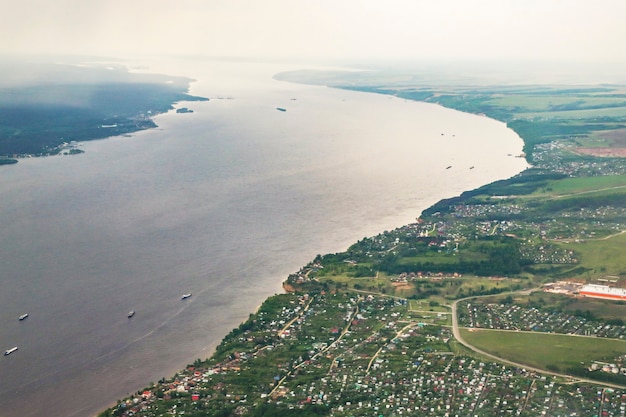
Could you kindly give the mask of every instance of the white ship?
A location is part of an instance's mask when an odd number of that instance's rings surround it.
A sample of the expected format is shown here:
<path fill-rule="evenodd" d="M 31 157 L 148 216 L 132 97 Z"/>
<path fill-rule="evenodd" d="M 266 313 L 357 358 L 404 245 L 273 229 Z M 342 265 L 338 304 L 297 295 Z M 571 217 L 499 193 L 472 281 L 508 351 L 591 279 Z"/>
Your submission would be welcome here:
<path fill-rule="evenodd" d="M 14 347 L 10 349 L 9 349 L 4 352 L 4 355 L 7 356 L 14 352 L 18 350 L 18 347 Z"/>

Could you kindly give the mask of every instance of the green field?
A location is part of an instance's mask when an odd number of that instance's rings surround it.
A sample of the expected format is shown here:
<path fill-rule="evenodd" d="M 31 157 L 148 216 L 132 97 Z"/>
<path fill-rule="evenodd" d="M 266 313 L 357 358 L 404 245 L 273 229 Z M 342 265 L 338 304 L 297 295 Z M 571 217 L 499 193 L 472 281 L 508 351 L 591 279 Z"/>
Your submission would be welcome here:
<path fill-rule="evenodd" d="M 626 352 L 626 341 L 611 339 L 539 333 L 483 330 L 479 331 L 469 331 L 461 328 L 462 337 L 469 343 L 485 351 L 506 359 L 542 369 L 566 372 L 571 368 L 588 368 L 593 361 L 598 361 L 611 363 Z"/>
<path fill-rule="evenodd" d="M 541 118 L 550 119 L 588 119 L 602 117 L 613 117 L 617 118 L 626 117 L 626 107 L 615 107 L 611 108 L 589 109 L 557 111 L 526 112 L 526 111 L 515 113 L 514 114 L 516 118 L 527 119 Z"/>
<path fill-rule="evenodd" d="M 561 246 L 566 248 L 575 250 L 581 259 L 581 264 L 590 271 L 586 274 L 590 277 L 595 277 L 618 276 L 622 277 L 626 276 L 626 253 L 623 249 L 626 244 L 626 233 L 622 233 L 605 238 L 601 238 L 569 243 L 562 243 Z"/>
<path fill-rule="evenodd" d="M 552 94 L 544 94 L 540 95 L 524 94 L 495 97 L 489 100 L 488 103 L 501 107 L 523 108 L 529 111 L 544 112 L 559 111 L 556 109 L 563 109 L 578 110 L 594 108 L 600 108 L 604 109 L 614 107 L 620 107 L 624 106 L 626 99 L 622 96 L 614 97 L 598 95 L 591 93 L 569 95 L 560 93 L 556 91 Z"/>
<path fill-rule="evenodd" d="M 599 190 L 624 188 L 624 193 L 626 193 L 626 175 L 617 175 L 613 176 L 599 176 L 589 177 L 567 178 L 556 180 L 548 181 L 546 185 L 534 193 L 529 195 L 529 197 L 540 197 L 546 195 L 568 195 L 592 191 L 599 191 Z"/>
<path fill-rule="evenodd" d="M 433 303 L 428 300 L 408 300 L 408 311 L 426 311 L 436 313 L 450 313 L 450 307 L 445 305 L 441 305 L 437 302 Z"/>

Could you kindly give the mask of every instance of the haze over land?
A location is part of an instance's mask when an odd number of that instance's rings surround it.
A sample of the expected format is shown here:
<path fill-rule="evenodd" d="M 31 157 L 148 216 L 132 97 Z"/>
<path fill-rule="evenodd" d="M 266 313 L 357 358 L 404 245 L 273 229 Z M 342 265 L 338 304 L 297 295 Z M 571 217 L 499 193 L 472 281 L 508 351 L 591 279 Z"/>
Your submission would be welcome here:
<path fill-rule="evenodd" d="M 499 151 L 483 126 L 474 137 L 460 131 L 461 119 L 501 127 L 492 137 L 503 143 L 505 126 L 494 121 L 421 103 L 411 115 L 406 108 L 416 103 L 388 97 L 271 80 L 276 72 L 324 67 L 361 68 L 401 94 L 418 92 L 419 85 L 452 87 L 431 92 L 435 103 L 447 94 L 448 107 L 494 117 L 478 107 L 491 98 L 514 117 L 556 113 L 554 106 L 588 115 L 588 120 L 568 119 L 561 125 L 596 135 L 574 143 L 581 150 L 608 144 L 591 115 L 609 108 L 615 118 L 602 127 L 620 128 L 621 97 L 595 97 L 606 91 L 591 91 L 582 100 L 573 84 L 626 83 L 625 28 L 626 5 L 621 1 L 501 1 L 323 0 L 171 1 L 155 0 L 81 2 L 77 0 L 11 2 L 0 0 L 4 18 L 0 33 L 0 75 L 0 90 L 49 82 L 52 77 L 21 70 L 16 60 L 63 63 L 78 66 L 95 64 L 119 68 L 197 79 L 189 93 L 212 100 L 190 104 L 194 114 L 163 113 L 155 120 L 161 128 L 84 145 L 85 155 L 62 158 L 32 158 L 6 170 L 0 187 L 5 225 L 0 246 L 3 316 L 12 317 L 0 329 L 7 348 L 18 345 L 20 350 L 2 362 L 5 387 L 0 387 L 1 415 L 39 416 L 44 408 L 51 415 L 88 415 L 160 377 L 167 378 L 199 356 L 209 355 L 220 339 L 278 287 L 282 279 L 318 254 L 356 239 L 412 220 L 431 203 L 524 168 L 516 150 Z M 533 162 L 560 174 L 604 172 L 623 178 L 625 166 L 557 158 L 571 150 L 544 146 Z M 550 268 L 570 274 L 573 255 L 540 245 L 524 251 L 525 262 L 558 256 L 567 263 Z M 568 84 L 547 99 L 532 97 L 533 88 L 520 88 L 507 107 L 507 86 L 534 83 Z M 587 225 L 565 213 L 562 228 L 578 238 L 587 232 Z M 469 207 L 467 219 L 447 224 L 447 233 L 473 228 L 477 208 Z M 612 221 L 603 231 L 617 234 L 623 211 L 596 209 Z M 505 86 L 463 101 L 463 86 Z M 537 217 L 507 222 L 533 237 Z M 385 274 L 371 288 L 397 291 Z M 497 209 L 514 214 L 514 201 L 502 198 Z M 426 109 L 450 115 L 439 126 Z M 622 267 L 604 263 L 597 266 L 600 275 Z M 425 174 L 409 177 L 407 166 L 425 168 Z M 499 230 L 489 222 L 487 241 Z M 25 323 L 16 318 L 27 310 L 31 315 Z M 621 192 L 613 190 L 612 199 L 624 202 Z M 380 254 L 388 253 L 389 243 L 381 241 Z M 563 238 L 555 226 L 547 237 Z M 501 160 L 507 169 L 491 174 Z M 182 302 L 179 295 L 189 292 L 194 296 Z M 484 280 L 485 290 L 500 284 Z M 553 192 L 552 183 L 537 192 Z M 96 123 L 109 129 L 117 123 Z M 503 236 L 502 248 L 512 248 Z M 428 223 L 423 233 L 436 229 Z"/>
<path fill-rule="evenodd" d="M 3 24 L 0 28 L 0 54 L 24 54 L 112 56 L 178 55 L 287 60 L 313 63 L 358 61 L 363 63 L 380 61 L 429 63 L 435 61 L 535 62 L 538 73 L 544 73 L 546 65 L 557 65 L 576 74 L 587 73 L 582 64 L 591 65 L 603 73 L 618 74 L 623 71 L 626 60 L 622 47 L 626 34 L 623 19 L 626 14 L 626 3 L 618 0 L 580 1 L 540 1 L 488 0 L 478 1 L 448 0 L 439 2 L 402 0 L 378 1 L 347 0 L 338 2 L 329 0 L 311 1 L 271 0 L 260 2 L 255 0 L 170 2 L 165 0 L 109 1 L 84 2 L 76 0 L 14 2 L 2 0 Z M 480 65 L 482 74 L 491 74 L 491 65 Z M 599 82 L 611 82 L 611 77 L 605 77 Z"/>

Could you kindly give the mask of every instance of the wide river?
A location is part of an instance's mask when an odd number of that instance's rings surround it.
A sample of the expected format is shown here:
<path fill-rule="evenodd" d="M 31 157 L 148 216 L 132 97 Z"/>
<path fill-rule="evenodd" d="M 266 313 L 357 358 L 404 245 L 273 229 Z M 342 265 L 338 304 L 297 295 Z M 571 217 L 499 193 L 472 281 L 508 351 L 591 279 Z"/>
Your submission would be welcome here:
<path fill-rule="evenodd" d="M 218 342 L 258 307 L 266 297 L 281 291 L 281 281 L 319 254 L 342 251 L 359 239 L 415 221 L 423 209 L 442 199 L 524 170 L 521 139 L 502 123 L 429 104 L 407 101 L 386 96 L 274 81 L 273 74 L 301 66 L 192 60 L 154 63 L 144 70 L 195 78 L 190 93 L 211 98 L 208 102 L 178 103 L 195 111 L 187 114 L 168 113 L 154 118 L 159 127 L 131 135 L 84 143 L 84 155 L 25 159 L 16 165 L 0 167 L 0 215 L 3 223 L 0 238 L 0 350 L 19 347 L 13 354 L 0 358 L 0 416 L 91 417 L 117 400 L 163 377 L 169 377 L 195 359 L 209 357 Z M 17 321 L 23 312 L 31 314 L 25 321 Z M 130 309 L 137 312 L 131 320 L 126 317 Z M 183 293 L 194 294 L 182 302 Z"/>

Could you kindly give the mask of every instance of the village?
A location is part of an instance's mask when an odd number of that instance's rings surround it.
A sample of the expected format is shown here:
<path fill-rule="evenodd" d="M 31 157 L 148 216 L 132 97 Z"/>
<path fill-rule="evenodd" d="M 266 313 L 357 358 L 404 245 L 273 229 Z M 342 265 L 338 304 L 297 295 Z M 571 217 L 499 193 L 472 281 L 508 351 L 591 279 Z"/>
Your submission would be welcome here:
<path fill-rule="evenodd" d="M 626 326 L 622 318 L 615 318 L 608 320 L 598 320 L 589 309 L 583 311 L 580 307 L 586 304 L 581 304 L 576 310 L 557 308 L 553 305 L 547 305 L 544 297 L 538 297 L 534 300 L 529 299 L 523 304 L 515 303 L 513 297 L 509 295 L 495 303 L 493 299 L 477 298 L 463 301 L 459 303 L 458 318 L 460 324 L 469 328 L 481 328 L 522 331 L 528 331 L 597 337 L 624 339 L 626 335 Z M 619 301 L 626 298 L 626 290 L 598 284 L 586 284 L 578 280 L 564 280 L 543 284 L 541 289 L 544 294 L 555 294 L 558 298 L 552 297 L 553 301 L 559 299 L 561 304 L 570 304 L 580 300 L 588 301 L 592 299 Z M 601 284 L 615 283 L 617 279 L 609 280 L 603 278 Z"/>
<path fill-rule="evenodd" d="M 458 353 L 449 327 L 426 324 L 409 313 L 406 301 L 383 296 L 321 291 L 317 294 L 282 294 L 270 298 L 257 313 L 226 337 L 211 359 L 194 363 L 170 379 L 161 381 L 121 402 L 104 415 L 127 416 L 188 415 L 251 415 L 261 403 L 282 410 L 318 410 L 321 414 L 337 416 L 370 416 L 428 415 L 439 416 L 474 415 L 486 416 L 519 415 L 580 416 L 587 415 L 626 416 L 626 391 L 581 383 L 478 359 Z M 533 310 L 525 312 L 512 306 L 494 306 L 475 308 L 468 302 L 462 315 L 464 326 L 496 322 L 503 326 L 524 328 L 533 322 L 562 323 L 561 317 L 532 317 Z"/>
<path fill-rule="evenodd" d="M 542 119 L 520 120 L 511 114 L 510 127 L 523 137 L 532 167 L 520 174 L 441 201 L 419 214 L 413 223 L 360 240 L 341 253 L 320 255 L 285 280 L 285 293 L 268 298 L 256 313 L 225 337 L 210 359 L 196 361 L 171 378 L 162 380 L 130 396 L 99 416 L 148 416 L 173 415 L 198 416 L 391 416 L 414 415 L 443 416 L 626 416 L 626 358 L 620 345 L 613 356 L 577 359 L 573 374 L 558 367 L 523 365 L 516 356 L 504 358 L 462 340 L 478 334 L 537 336 L 567 337 L 566 349 L 586 341 L 622 344 L 626 331 L 621 298 L 626 284 L 619 255 L 599 260 L 582 251 L 588 242 L 603 246 L 595 252 L 619 249 L 626 217 L 623 193 L 624 158 L 588 157 L 586 151 L 597 149 L 594 131 L 601 129 L 594 118 L 575 128 L 557 118 L 548 123 Z M 463 91 L 439 96 L 442 105 L 489 116 L 482 94 L 468 98 Z M 544 104 L 544 96 L 520 90 L 526 104 Z M 622 120 L 607 119 L 601 130 L 622 127 Z M 558 137 L 540 129 L 545 123 L 561 128 Z M 560 100 L 571 93 L 566 90 L 549 93 Z M 601 294 L 605 299 L 596 304 L 588 300 Z M 530 344 L 520 343 L 521 348 L 535 354 Z M 496 107 L 504 118 L 511 109 Z M 570 100 L 580 106 L 579 94 Z M 575 130 L 586 134 L 567 134 Z"/>
<path fill-rule="evenodd" d="M 462 325 L 469 328 L 481 328 L 522 331 L 529 331 L 575 335 L 624 339 L 626 332 L 626 327 L 622 321 L 617 320 L 613 323 L 600 322 L 586 318 L 582 311 L 577 315 L 554 311 L 542 311 L 534 307 L 529 308 L 511 305 L 475 302 L 471 300 L 461 304 L 459 319 Z"/>

